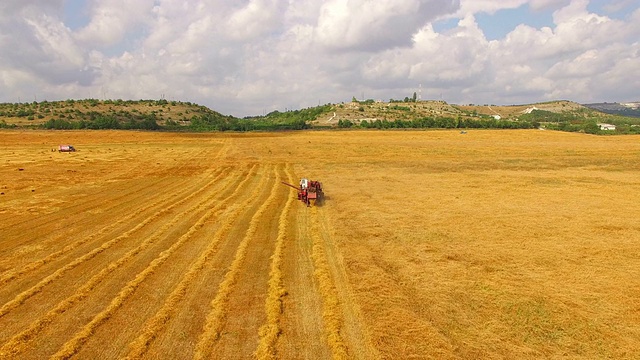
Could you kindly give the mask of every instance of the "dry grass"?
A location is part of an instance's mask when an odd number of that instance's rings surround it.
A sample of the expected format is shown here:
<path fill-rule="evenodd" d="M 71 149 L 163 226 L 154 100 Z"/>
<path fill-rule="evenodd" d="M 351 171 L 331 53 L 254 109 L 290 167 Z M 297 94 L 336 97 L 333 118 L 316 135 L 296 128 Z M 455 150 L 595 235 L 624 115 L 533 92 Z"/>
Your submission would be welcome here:
<path fill-rule="evenodd" d="M 315 275 L 318 281 L 323 303 L 323 317 L 325 330 L 327 341 L 332 352 L 333 359 L 349 359 L 350 357 L 342 334 L 344 320 L 340 300 L 330 271 L 329 260 L 325 251 L 321 234 L 319 234 L 319 227 L 317 223 L 317 206 L 311 209 L 312 218 L 311 233 L 313 244 L 313 248 L 312 256 L 315 268 Z"/>
<path fill-rule="evenodd" d="M 244 261 L 249 243 L 250 239 L 255 236 L 262 216 L 266 211 L 269 205 L 275 200 L 280 179 L 280 175 L 276 171 L 276 180 L 273 184 L 268 197 L 261 205 L 252 218 L 244 238 L 238 246 L 236 254 L 230 267 L 219 287 L 217 294 L 211 302 L 211 308 L 206 318 L 202 334 L 196 346 L 195 359 L 204 359 L 210 357 L 211 349 L 220 336 L 226 317 L 227 305 L 230 295 L 237 280 L 238 273 L 245 267 Z M 249 205 L 252 200 L 258 196 L 270 176 L 265 176 L 259 185 L 255 187 L 252 193 L 243 206 L 238 207 L 238 212 L 242 210 Z"/>
<path fill-rule="evenodd" d="M 193 354 L 214 355 L 215 337 L 219 332 L 231 337 L 240 327 L 255 329 L 258 349 L 242 350 L 241 357 L 311 358 L 311 343 L 322 343 L 334 357 L 371 358 L 431 358 L 436 359 L 515 358 L 634 359 L 640 357 L 640 224 L 640 144 L 638 136 L 604 137 L 537 131 L 469 131 L 465 136 L 455 131 L 307 132 L 268 134 L 179 134 L 128 132 L 0 132 L 0 255 L 0 357 L 7 358 L 68 357 L 97 343 L 90 340 L 100 328 L 122 326 L 125 346 L 120 353 L 92 352 L 105 358 L 154 356 L 146 352 L 149 344 L 168 357 L 180 358 L 170 344 L 179 342 Z M 274 187 L 282 173 L 291 182 L 302 176 L 322 181 L 328 198 L 323 206 L 310 209 L 283 196 L 293 196 L 286 187 Z M 172 274 L 172 261 L 186 243 L 193 243 L 195 256 L 161 293 L 146 289 L 154 273 Z M 194 314 L 189 333 L 165 333 L 185 298 L 199 300 L 189 308 Z M 268 277 L 241 276 L 259 267 L 243 255 L 259 242 L 247 241 L 252 236 L 273 237 L 249 258 L 271 273 Z M 128 304 L 146 304 L 149 310 L 130 323 L 111 324 Z M 265 318 L 225 321 L 226 307 L 233 305 L 234 319 L 243 306 L 259 307 Z M 255 289 L 256 303 L 235 303 L 234 280 L 254 281 L 242 289 Z M 323 319 L 310 328 L 291 329 L 291 318 Z M 74 154 L 51 153 L 50 148 L 68 141 L 81 150 Z M 312 266 L 303 266 L 306 260 L 282 255 L 313 256 Z M 193 214 L 193 221 L 173 226 L 184 214 Z M 285 243 L 301 247 L 295 251 L 286 251 Z M 300 272 L 292 276 L 281 269 Z"/>
<path fill-rule="evenodd" d="M 16 355 L 23 350 L 34 337 L 53 322 L 55 318 L 63 314 L 76 304 L 86 299 L 100 282 L 104 281 L 111 273 L 125 264 L 154 243 L 162 233 L 166 231 L 176 223 L 178 218 L 187 215 L 183 213 L 177 216 L 175 220 L 167 223 L 153 236 L 146 239 L 138 246 L 130 251 L 125 255 L 112 262 L 95 275 L 81 287 L 76 290 L 74 294 L 60 303 L 46 314 L 33 323 L 26 329 L 12 338 L 0 348 L 0 353 L 7 355 Z M 191 197 L 200 196 L 200 192 L 196 191 L 177 202 L 166 207 L 164 211 L 169 211 L 174 207 L 186 201 Z M 211 198 L 203 198 L 202 207 L 211 207 Z M 43 288 L 46 284 L 39 283 L 35 288 L 39 290 Z M 221 173 L 210 182 L 213 183 L 219 180 Z M 47 278 L 47 284 L 55 279 Z M 41 264 L 43 261 L 37 261 L 32 264 Z M 19 298 L 24 302 L 25 296 L 20 296 Z M 34 291 L 32 290 L 27 293 L 32 295 Z M 79 265 L 75 262 L 68 265 Z M 62 276 L 58 271 L 55 275 Z M 221 206 L 216 206 L 216 211 Z M 28 268 L 32 269 L 35 267 L 31 266 Z M 83 256 L 82 260 L 87 261 Z M 140 224 L 142 227 L 145 223 Z M 70 269 L 66 267 L 62 269 Z M 14 304 L 14 307 L 19 305 Z"/>
<path fill-rule="evenodd" d="M 192 284 L 215 252 L 218 244 L 225 234 L 223 230 L 229 227 L 223 227 L 216 235 L 207 248 L 196 260 L 187 271 L 176 288 L 170 294 L 160 310 L 151 319 L 142 330 L 140 336 L 129 345 L 129 350 L 126 358 L 131 359 L 136 359 L 142 357 L 147 350 L 150 343 L 155 339 L 157 335 L 164 327 L 178 307 L 185 295 L 188 287 Z M 244 189 L 244 185 L 251 178 L 256 167 L 254 167 L 247 177 L 240 183 L 229 199 L 234 199 Z M 215 205 L 210 204 L 212 212 L 221 212 L 228 203 L 221 202 Z"/>
<path fill-rule="evenodd" d="M 288 217 L 294 202 L 294 196 L 289 196 L 278 222 L 278 235 L 276 241 L 276 247 L 272 256 L 268 283 L 269 287 L 265 306 L 265 310 L 267 317 L 267 322 L 259 328 L 260 340 L 255 354 L 258 359 L 277 359 L 276 343 L 282 330 L 280 323 L 280 318 L 283 311 L 283 304 L 282 299 L 287 293 L 283 281 L 283 276 L 281 267 L 283 259 L 283 251 L 287 230 L 289 226 Z M 285 169 L 286 175 L 286 181 L 289 183 L 295 182 L 288 167 Z"/>
<path fill-rule="evenodd" d="M 203 216 L 198 219 L 188 231 L 181 236 L 168 249 L 164 251 L 156 258 L 141 272 L 121 290 L 108 306 L 97 315 L 56 353 L 51 357 L 57 359 L 65 359 L 69 358 L 77 353 L 79 349 L 94 332 L 96 328 L 108 320 L 122 305 L 126 301 L 133 295 L 135 291 L 143 282 L 169 259 L 172 254 L 178 250 L 208 221 L 220 211 L 219 206 L 210 206 L 213 204 L 208 204 L 210 207 Z M 136 348 L 147 346 L 147 342 L 143 339 L 150 337 L 149 332 L 146 328 L 147 332 L 142 335 L 143 340 L 134 342 L 133 346 L 135 351 L 142 353 L 144 351 Z M 154 324 L 163 322 L 167 319 L 162 315 L 167 311 L 163 309 L 158 316 L 159 320 L 154 319 L 153 323 L 150 327 L 160 326 Z M 168 301 L 170 303 L 174 303 L 177 292 L 170 294 Z M 129 253 L 124 259 L 136 254 L 134 253 Z M 110 270 L 113 265 L 110 265 L 106 268 Z"/>
<path fill-rule="evenodd" d="M 377 346 L 384 357 L 541 358 L 567 354 L 579 358 L 634 358 L 640 349 L 640 326 L 635 298 L 639 293 L 639 270 L 640 230 L 634 215 L 639 211 L 638 138 L 605 138 L 534 131 L 502 132 L 489 131 L 460 135 L 452 132 L 351 134 L 328 139 L 322 148 L 340 147 L 339 158 L 349 160 L 319 166 L 330 197 L 326 210 L 335 225 L 336 238 L 347 263 L 347 270 Z"/>

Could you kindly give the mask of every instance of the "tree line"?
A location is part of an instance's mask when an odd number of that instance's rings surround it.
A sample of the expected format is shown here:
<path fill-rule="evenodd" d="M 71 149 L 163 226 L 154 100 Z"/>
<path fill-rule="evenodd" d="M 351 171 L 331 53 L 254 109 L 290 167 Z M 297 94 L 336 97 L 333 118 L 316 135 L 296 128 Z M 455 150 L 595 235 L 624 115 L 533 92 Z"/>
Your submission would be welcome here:
<path fill-rule="evenodd" d="M 451 129 L 456 128 L 462 128 L 467 129 L 471 128 L 496 129 L 532 129 L 540 126 L 538 122 L 520 121 L 513 121 L 490 119 L 469 120 L 469 119 L 445 117 L 425 117 L 409 120 L 399 120 L 389 121 L 385 119 L 370 120 L 364 120 L 359 123 L 355 123 L 349 120 L 338 120 L 338 128 L 354 128 L 377 129 L 396 129 L 401 128 L 414 129 L 437 128 Z"/>
<path fill-rule="evenodd" d="M 159 130 L 160 127 L 154 114 L 136 115 L 131 114 L 130 116 L 124 119 L 114 115 L 94 113 L 86 119 L 75 121 L 66 120 L 61 118 L 55 119 L 50 119 L 40 126 L 45 129 L 92 129 L 96 130 L 103 129 L 122 129 Z"/>

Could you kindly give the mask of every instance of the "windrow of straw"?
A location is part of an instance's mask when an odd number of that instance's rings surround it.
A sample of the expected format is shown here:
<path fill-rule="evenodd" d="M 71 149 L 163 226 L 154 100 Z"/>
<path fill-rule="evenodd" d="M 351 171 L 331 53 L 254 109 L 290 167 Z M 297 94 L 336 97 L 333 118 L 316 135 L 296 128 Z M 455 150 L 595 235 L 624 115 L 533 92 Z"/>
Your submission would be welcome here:
<path fill-rule="evenodd" d="M 214 255 L 218 249 L 218 245 L 223 238 L 227 236 L 229 231 L 232 227 L 233 222 L 229 221 L 219 228 L 214 235 L 207 248 L 189 268 L 179 283 L 169 296 L 159 311 L 150 319 L 142 330 L 140 335 L 130 344 L 126 359 L 134 359 L 142 357 L 146 352 L 151 343 L 164 328 L 173 315 L 186 294 L 188 287 L 195 281 L 202 270 Z M 247 198 L 242 206 L 238 206 L 234 212 L 228 218 L 235 219 L 241 210 L 246 208 L 257 196 L 264 183 L 268 177 L 264 176 L 261 180 L 260 185 L 255 187 L 251 195 Z"/>
<path fill-rule="evenodd" d="M 157 241 L 165 232 L 171 228 L 184 216 L 194 211 L 194 209 L 190 208 L 175 216 L 172 221 L 165 224 L 155 232 L 153 236 L 149 237 L 137 246 L 118 259 L 112 262 L 105 267 L 74 292 L 74 294 L 61 302 L 54 308 L 33 323 L 27 328 L 12 338 L 0 348 L 0 355 L 4 356 L 11 355 L 15 355 L 22 351 L 35 336 L 55 320 L 56 317 L 66 312 L 72 307 L 89 296 L 97 285 L 107 278 L 108 275 L 131 260 L 137 255 Z M 210 207 L 215 198 L 217 193 L 222 193 L 233 185 L 233 181 L 229 181 L 226 185 L 217 192 L 213 193 L 198 204 L 197 209 L 201 210 Z M 218 181 L 223 175 L 221 172 L 214 180 Z M 227 204 L 231 197 L 222 201 Z"/>
<path fill-rule="evenodd" d="M 312 249 L 312 257 L 315 269 L 314 273 L 319 284 L 319 288 L 323 302 L 323 318 L 325 325 L 325 331 L 328 343 L 334 359 L 350 359 L 348 349 L 341 334 L 344 321 L 337 291 L 334 284 L 331 276 L 330 269 L 323 242 L 318 226 L 318 216 L 316 207 L 312 207 L 311 210 L 312 217 L 311 234 L 313 244 Z"/>
<path fill-rule="evenodd" d="M 218 340 L 226 319 L 227 305 L 229 297 L 233 288 L 236 283 L 238 274 L 244 265 L 244 260 L 246 256 L 249 240 L 254 237 L 263 215 L 276 198 L 278 193 L 277 189 L 280 185 L 281 175 L 276 171 L 276 179 L 270 191 L 270 195 L 262 204 L 253 216 L 243 239 L 239 245 L 232 263 L 222 282 L 220 283 L 218 293 L 211 303 L 211 310 L 207 316 L 202 335 L 197 345 L 194 358 L 200 360 L 210 357 L 210 353 L 214 342 Z"/>
<path fill-rule="evenodd" d="M 213 179 L 203 186 L 198 186 L 195 191 L 191 188 L 183 192 L 187 196 L 180 196 L 183 194 L 177 194 L 170 199 L 162 198 L 154 202 L 127 213 L 116 221 L 109 224 L 83 238 L 76 241 L 66 246 L 60 250 L 52 253 L 41 259 L 32 262 L 16 270 L 3 274 L 0 278 L 0 285 L 4 285 L 32 272 L 89 242 L 116 228 L 117 226 L 133 219 L 140 214 L 157 207 L 162 208 L 172 208 L 190 199 L 204 191 L 212 184 L 216 183 L 221 175 L 228 172 L 228 168 L 219 168 Z M 131 200 L 132 204 L 140 201 L 140 199 L 136 198 Z M 175 198 L 181 199 L 174 204 L 170 204 Z M 145 185 L 153 188 L 153 183 Z M 60 238 L 64 237 L 66 235 L 61 235 Z M 124 196 L 131 196 L 129 194 Z"/>
<path fill-rule="evenodd" d="M 45 286 L 62 277 L 65 273 L 100 254 L 122 241 L 130 237 L 135 233 L 169 211 L 192 198 L 197 194 L 192 194 L 162 209 L 139 223 L 136 226 L 117 237 L 104 243 L 100 246 L 72 261 L 43 279 L 35 285 L 19 294 L 12 300 L 4 304 L 0 309 L 0 317 L 4 316 L 10 311 L 16 308 L 22 304 L 28 299 L 42 290 Z"/>
<path fill-rule="evenodd" d="M 163 198 L 146 206 L 137 208 L 136 211 L 129 212 L 125 216 L 119 217 L 117 221 L 113 221 L 86 236 L 82 237 L 70 244 L 39 259 L 30 258 L 29 263 L 23 266 L 19 266 L 5 272 L 0 277 L 0 286 L 4 286 L 30 274 L 34 271 L 91 241 L 111 231 L 119 225 L 134 218 L 140 214 L 164 202 L 168 204 L 172 199 Z M 147 193 L 140 190 L 145 188 L 141 185 L 140 187 L 134 186 L 127 189 L 124 193 L 117 197 L 109 198 L 110 203 L 121 205 L 126 204 L 130 205 L 138 204 L 151 195 L 151 190 Z M 76 205 L 79 208 L 87 212 L 104 206 L 104 199 L 101 197 L 96 197 Z M 38 243 L 48 243 L 54 246 L 66 243 L 69 238 L 69 234 L 63 231 L 48 239 L 42 238 L 37 239 Z M 32 230 L 38 227 L 46 227 L 53 223 L 61 224 L 61 218 L 57 218 L 37 224 Z M 159 179 L 143 186 L 153 187 L 159 186 L 163 179 Z M 63 217 L 68 218 L 69 214 Z M 82 226 L 79 222 L 77 225 Z"/>
<path fill-rule="evenodd" d="M 77 353 L 81 347 L 93 333 L 95 329 L 109 319 L 135 291 L 140 285 L 145 280 L 157 270 L 174 253 L 184 244 L 212 217 L 223 210 L 220 209 L 227 203 L 212 208 L 208 211 L 185 233 L 170 247 L 164 251 L 131 281 L 127 284 L 103 311 L 98 314 L 78 333 L 73 338 L 63 345 L 57 353 L 52 356 L 52 359 L 66 359 Z M 236 189 L 234 194 L 239 193 L 244 190 L 244 186 L 248 183 L 255 171 L 256 166 L 254 166 L 247 176 Z"/>
<path fill-rule="evenodd" d="M 283 250 L 287 237 L 287 231 L 289 227 L 288 217 L 293 203 L 295 201 L 293 196 L 289 196 L 284 208 L 279 217 L 278 232 L 275 249 L 272 258 L 269 276 L 267 297 L 265 305 L 265 310 L 267 317 L 267 322 L 260 327 L 259 334 L 260 338 L 256 352 L 257 359 L 277 359 L 276 343 L 281 332 L 280 323 L 280 319 L 283 309 L 283 304 L 282 299 L 286 294 L 286 290 L 283 283 L 283 276 L 281 267 L 282 263 Z M 292 177 L 289 164 L 285 170 L 287 181 L 292 183 Z"/>
<path fill-rule="evenodd" d="M 119 225 L 127 222 L 155 207 L 168 208 L 175 199 L 180 199 L 179 204 L 205 191 L 216 179 L 209 181 L 203 184 L 184 177 L 183 181 L 172 183 L 172 189 L 166 189 L 168 193 L 173 194 L 172 198 L 162 197 L 156 201 L 142 207 L 132 206 L 135 210 L 127 212 L 114 221 L 84 237 L 42 258 L 4 273 L 0 277 L 0 286 L 14 281 L 32 272 L 89 242 L 105 234 L 114 229 Z M 147 199 L 152 192 L 146 193 L 135 186 L 126 189 L 117 197 L 109 198 L 110 202 L 122 205 L 127 204 L 133 205 L 140 204 L 143 199 Z M 142 189 L 153 189 L 164 180 L 160 177 L 154 181 L 143 182 Z M 214 169 L 206 178 L 217 178 L 219 174 L 228 172 L 228 167 Z M 64 233 L 46 241 L 56 243 L 67 240 L 68 234 Z M 218 159 L 228 151 L 228 144 L 224 144 L 214 157 Z M 102 199 L 94 199 L 92 208 L 102 208 L 104 204 Z M 187 166 L 190 162 L 186 162 L 178 167 L 178 171 Z M 47 225 L 48 221 L 38 222 L 37 226 Z M 81 202 L 71 207 L 87 205 Z M 185 187 L 185 183 L 191 185 Z"/>

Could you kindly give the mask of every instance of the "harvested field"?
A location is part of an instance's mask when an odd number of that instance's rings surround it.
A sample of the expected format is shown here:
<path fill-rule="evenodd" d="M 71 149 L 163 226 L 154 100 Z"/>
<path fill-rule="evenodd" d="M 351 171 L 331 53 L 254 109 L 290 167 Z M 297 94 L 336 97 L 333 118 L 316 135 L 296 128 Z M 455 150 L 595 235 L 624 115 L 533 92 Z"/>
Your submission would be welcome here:
<path fill-rule="evenodd" d="M 489 131 L 303 132 L 252 134 L 206 134 L 94 131 L 0 131 L 0 359 L 148 359 L 229 358 L 290 359 L 439 359 L 640 358 L 640 137 L 608 137 L 532 130 L 524 131 Z M 322 181 L 328 198 L 320 207 L 306 208 L 281 181 L 296 183 L 301 176 Z M 50 150 L 68 142 L 76 147 L 76 153 L 60 153 Z"/>

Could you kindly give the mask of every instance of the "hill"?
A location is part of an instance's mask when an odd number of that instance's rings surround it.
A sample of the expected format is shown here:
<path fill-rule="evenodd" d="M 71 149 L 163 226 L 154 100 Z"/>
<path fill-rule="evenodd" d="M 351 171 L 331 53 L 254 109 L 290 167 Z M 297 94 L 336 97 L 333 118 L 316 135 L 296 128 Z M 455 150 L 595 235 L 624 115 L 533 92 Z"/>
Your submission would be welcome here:
<path fill-rule="evenodd" d="M 333 110 L 315 120 L 314 125 L 337 125 L 340 120 L 353 122 L 355 124 L 359 124 L 364 121 L 388 120 L 386 121 L 410 120 L 428 117 L 436 118 L 440 117 L 467 120 L 488 120 L 492 119 L 518 121 L 521 115 L 529 113 L 533 110 L 541 110 L 556 113 L 574 113 L 584 111 L 585 107 L 576 103 L 568 101 L 558 101 L 525 105 L 500 106 L 492 105 L 455 105 L 442 101 L 431 100 L 421 101 L 383 102 L 371 100 L 355 101 L 335 105 Z"/>
<path fill-rule="evenodd" d="M 12 127 L 58 129 L 125 129 L 207 131 L 295 130 L 309 128 L 348 128 L 352 127 L 371 128 L 534 128 L 543 127 L 555 130 L 571 131 L 600 132 L 599 123 L 616 124 L 618 133 L 640 132 L 640 119 L 605 113 L 570 101 L 556 101 L 532 104 L 503 106 L 491 105 L 457 105 L 435 100 L 418 101 L 407 98 L 403 101 L 391 100 L 387 102 L 370 100 L 359 101 L 354 98 L 350 103 L 328 104 L 310 108 L 283 112 L 275 111 L 263 116 L 246 117 L 242 119 L 221 114 L 204 106 L 188 102 L 160 100 L 98 100 L 94 99 L 23 103 L 0 103 L 0 127 Z"/>
<path fill-rule="evenodd" d="M 88 99 L 84 100 L 49 101 L 26 103 L 0 103 L 0 127 L 15 127 L 57 129 L 136 129 L 155 130 L 159 129 L 176 130 L 207 131 L 218 131 L 233 130 L 238 131 L 261 130 L 272 130 L 280 128 L 300 128 L 305 126 L 295 119 L 290 119 L 293 124 L 288 123 L 284 124 L 276 121 L 266 122 L 262 118 L 243 119 L 221 114 L 204 106 L 188 102 L 160 100 L 105 100 Z"/>
<path fill-rule="evenodd" d="M 622 103 L 606 103 L 596 103 L 584 104 L 584 106 L 604 113 L 624 116 L 631 117 L 640 117 L 640 102 Z"/>
<path fill-rule="evenodd" d="M 6 103 L 0 104 L 0 118 L 8 124 L 13 124 L 19 126 L 27 126 L 44 125 L 53 121 L 67 122 L 71 124 L 83 122 L 93 123 L 99 127 L 101 123 L 118 122 L 125 129 L 127 123 L 131 124 L 151 120 L 158 125 L 185 124 L 194 116 L 211 115 L 221 115 L 204 106 L 187 102 L 160 100 L 105 100 L 88 99 L 84 100 L 48 101 L 26 103 Z"/>

